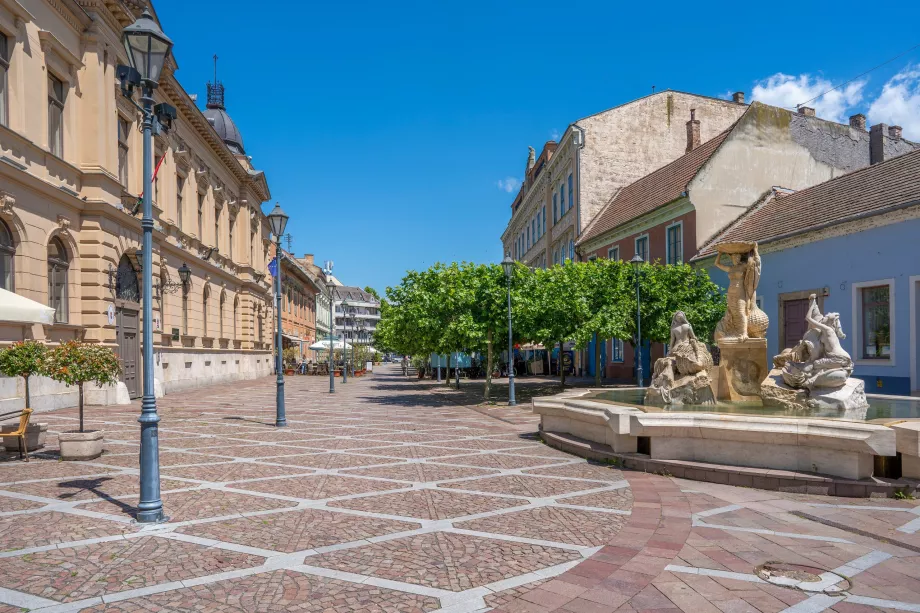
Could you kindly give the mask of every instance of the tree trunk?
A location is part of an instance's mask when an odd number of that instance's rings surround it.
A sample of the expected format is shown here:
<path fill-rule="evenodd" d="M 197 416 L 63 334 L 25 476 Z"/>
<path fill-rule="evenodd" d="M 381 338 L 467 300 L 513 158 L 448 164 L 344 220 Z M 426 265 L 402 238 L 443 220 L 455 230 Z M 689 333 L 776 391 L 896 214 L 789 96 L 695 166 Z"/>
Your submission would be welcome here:
<path fill-rule="evenodd" d="M 564 351 L 564 342 L 560 340 L 559 343 L 559 354 L 558 367 L 560 372 L 561 380 L 561 384 L 564 388 L 565 382 L 566 370 L 563 363 Z"/>
<path fill-rule="evenodd" d="M 450 388 L 450 361 L 451 355 L 449 351 L 447 354 L 447 360 L 445 378 L 445 382 L 448 388 L 449 386 Z"/>
<path fill-rule="evenodd" d="M 81 381 L 78 385 L 79 405 L 79 424 L 80 432 L 83 433 L 84 431 L 84 401 L 83 384 Z"/>
<path fill-rule="evenodd" d="M 25 384 L 25 409 L 31 408 L 30 403 L 30 398 L 29 375 L 24 376 Z"/>
<path fill-rule="evenodd" d="M 486 377 L 484 393 L 484 399 L 486 402 L 490 401 L 490 397 L 492 381 L 493 355 L 493 330 L 491 326 L 487 329 L 487 360 Z"/>
<path fill-rule="evenodd" d="M 596 332 L 594 335 L 594 353 L 595 375 L 595 387 L 601 387 L 601 366 L 600 362 L 601 356 L 601 352 L 600 341 Z"/>
<path fill-rule="evenodd" d="M 455 361 L 455 369 L 456 385 L 456 389 L 459 390 L 460 384 L 460 378 L 459 355 L 459 351 L 457 357 Z"/>

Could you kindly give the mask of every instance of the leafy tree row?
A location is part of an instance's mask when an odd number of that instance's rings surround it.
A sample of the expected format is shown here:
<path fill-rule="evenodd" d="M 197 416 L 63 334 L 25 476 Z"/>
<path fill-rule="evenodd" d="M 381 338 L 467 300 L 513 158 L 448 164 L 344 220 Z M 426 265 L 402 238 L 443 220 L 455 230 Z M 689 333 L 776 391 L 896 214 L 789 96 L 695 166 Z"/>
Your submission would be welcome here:
<path fill-rule="evenodd" d="M 676 310 L 683 310 L 700 338 L 709 338 L 725 307 L 725 298 L 705 272 L 686 265 L 643 264 L 636 272 L 630 263 L 611 260 L 597 260 L 589 262 L 571 262 L 545 269 L 532 269 L 516 263 L 511 280 L 514 343 L 534 342 L 549 347 L 572 339 L 580 350 L 588 346 L 592 339 L 619 339 L 636 344 L 636 278 L 639 274 L 643 339 L 661 342 L 669 341 L 671 317 Z M 411 355 L 448 354 L 455 351 L 477 351 L 485 354 L 487 363 L 484 399 L 489 400 L 496 342 L 499 352 L 507 343 L 507 280 L 499 264 L 439 263 L 424 271 L 409 271 L 398 286 L 387 287 L 375 336 L 376 347 Z M 595 363 L 599 362 L 600 344 L 595 342 Z M 600 372 L 596 371 L 596 383 L 600 385 Z"/>

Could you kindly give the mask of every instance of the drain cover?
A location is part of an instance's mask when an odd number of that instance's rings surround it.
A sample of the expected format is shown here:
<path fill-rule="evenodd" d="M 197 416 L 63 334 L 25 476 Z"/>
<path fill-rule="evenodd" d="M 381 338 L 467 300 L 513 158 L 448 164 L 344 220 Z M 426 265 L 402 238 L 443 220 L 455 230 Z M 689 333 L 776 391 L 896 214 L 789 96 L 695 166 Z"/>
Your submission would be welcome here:
<path fill-rule="evenodd" d="M 819 592 L 832 595 L 847 591 L 852 587 L 852 582 L 845 576 L 821 568 L 804 565 L 792 564 L 776 561 L 771 561 L 756 567 L 755 573 L 759 578 L 774 585 L 792 588 L 808 592 Z"/>

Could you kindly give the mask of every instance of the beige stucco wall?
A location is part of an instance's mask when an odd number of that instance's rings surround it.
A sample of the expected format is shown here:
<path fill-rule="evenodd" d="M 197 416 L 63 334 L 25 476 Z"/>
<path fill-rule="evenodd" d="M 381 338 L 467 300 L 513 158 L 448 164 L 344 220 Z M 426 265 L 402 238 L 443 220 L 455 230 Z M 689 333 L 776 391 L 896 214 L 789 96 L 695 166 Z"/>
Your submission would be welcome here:
<path fill-rule="evenodd" d="M 574 125 L 584 130 L 584 147 L 578 152 L 579 133 L 570 126 L 562 136 L 552 156 L 531 185 L 525 182 L 522 204 L 512 217 L 502 236 L 504 251 L 513 251 L 514 241 L 539 208 L 546 206 L 548 231 L 520 259 L 530 265 L 538 265 L 545 253 L 547 265 L 552 264 L 553 254 L 567 245 L 570 239 L 576 240 L 619 188 L 628 184 L 683 155 L 687 146 L 687 124 L 691 109 L 696 109 L 696 117 L 700 122 L 702 141 L 709 140 L 731 126 L 748 108 L 744 104 L 678 92 L 665 91 L 577 120 Z M 569 173 L 573 178 L 576 207 L 553 223 L 552 217 L 552 195 L 562 185 L 567 186 Z"/>
<path fill-rule="evenodd" d="M 664 91 L 578 121 L 577 124 L 585 128 L 585 146 L 581 155 L 581 179 L 580 194 L 582 231 L 620 187 L 627 185 L 683 155 L 687 146 L 687 122 L 690 118 L 690 109 L 696 109 L 696 119 L 700 121 L 701 142 L 708 141 L 728 128 L 743 114 L 747 107 L 733 102 L 678 92 Z"/>
<path fill-rule="evenodd" d="M 688 185 L 690 198 L 696 210 L 696 248 L 700 247 L 735 219 L 774 186 L 795 190 L 810 187 L 868 164 L 868 132 L 814 118 L 805 118 L 787 110 L 755 103 L 736 128 Z M 825 134 L 828 144 L 819 147 L 814 134 Z"/>
<path fill-rule="evenodd" d="M 0 154 L 9 162 L 0 164 L 0 218 L 12 232 L 15 247 L 13 291 L 39 302 L 48 303 L 47 246 L 52 237 L 60 237 L 69 254 L 67 324 L 28 327 L 0 324 L 0 344 L 31 337 L 53 342 L 76 338 L 116 346 L 116 331 L 105 312 L 116 300 L 108 270 L 117 268 L 123 255 L 133 256 L 141 244 L 140 215 L 129 214 L 142 190 L 142 142 L 139 113 L 120 95 L 115 76 L 115 65 L 126 63 L 118 22 L 135 17 L 109 12 L 124 10 L 124 5 L 89 0 L 83 3 L 86 13 L 69 11 L 65 4 L 43 0 L 17 4 L 0 0 L 0 30 L 9 40 L 11 52 L 8 80 L 9 121 L 0 127 Z M 188 333 L 173 341 L 170 330 L 182 327 L 182 290 L 154 297 L 154 347 L 158 364 L 161 351 L 181 350 L 195 367 L 182 386 L 270 373 L 271 295 L 267 274 L 269 230 L 260 204 L 270 196 L 263 175 L 251 173 L 248 160 L 232 155 L 173 76 L 174 64 L 168 65 L 154 98 L 177 107 L 179 116 L 170 133 L 154 137 L 155 161 L 165 155 L 154 190 L 154 280 L 178 282 L 178 268 L 185 262 L 193 271 L 188 290 Z M 49 151 L 48 106 L 48 72 L 65 82 L 64 147 L 60 158 Z M 120 184 L 117 118 L 129 120 L 127 182 Z M 0 404 L 17 403 L 18 385 L 0 381 Z M 182 220 L 177 219 L 176 176 L 186 176 Z M 43 383 L 35 388 L 61 399 L 69 394 Z M 201 227 L 198 223 L 198 193 L 203 196 Z M 209 366 L 222 366 L 218 374 L 210 374 Z M 213 246 L 220 246 L 207 260 L 203 258 Z M 210 296 L 205 312 L 205 288 Z"/>

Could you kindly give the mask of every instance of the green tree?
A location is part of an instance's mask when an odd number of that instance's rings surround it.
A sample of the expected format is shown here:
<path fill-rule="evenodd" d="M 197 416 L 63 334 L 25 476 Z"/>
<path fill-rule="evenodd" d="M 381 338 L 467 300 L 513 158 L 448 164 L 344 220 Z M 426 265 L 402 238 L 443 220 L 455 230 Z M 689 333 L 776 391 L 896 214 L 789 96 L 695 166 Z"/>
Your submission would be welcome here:
<path fill-rule="evenodd" d="M 381 298 L 379 294 L 374 288 L 370 286 L 366 286 L 364 289 L 365 292 L 371 295 L 380 302 Z"/>
<path fill-rule="evenodd" d="M 60 345 L 47 353 L 43 362 L 43 373 L 55 380 L 70 385 L 78 385 L 79 395 L 79 423 L 80 433 L 84 432 L 84 383 L 92 382 L 100 386 L 117 383 L 121 372 L 121 368 L 116 354 L 111 349 L 98 345 L 72 341 Z"/>
<path fill-rule="evenodd" d="M 46 347 L 43 343 L 32 340 L 17 342 L 8 348 L 0 352 L 0 372 L 5 375 L 11 377 L 19 376 L 23 377 L 25 384 L 25 408 L 31 408 L 29 381 L 30 375 L 41 374 L 46 351 Z"/>
<path fill-rule="evenodd" d="M 545 269 L 536 269 L 526 276 L 525 281 L 520 288 L 520 306 L 516 310 L 518 324 L 522 338 L 540 343 L 549 348 L 558 343 L 560 350 L 560 362 L 561 384 L 565 386 L 565 371 L 561 367 L 564 343 L 574 337 L 579 323 L 588 319 L 588 306 L 582 294 L 581 264 L 569 262 L 564 265 L 558 265 Z"/>

